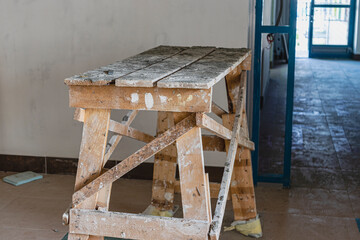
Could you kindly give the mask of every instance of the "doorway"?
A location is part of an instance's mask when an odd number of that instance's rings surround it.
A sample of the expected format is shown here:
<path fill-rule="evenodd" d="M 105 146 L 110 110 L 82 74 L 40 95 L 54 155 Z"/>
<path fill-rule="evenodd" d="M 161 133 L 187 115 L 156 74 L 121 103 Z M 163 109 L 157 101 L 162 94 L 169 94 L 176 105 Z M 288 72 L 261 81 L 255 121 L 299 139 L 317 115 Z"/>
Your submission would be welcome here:
<path fill-rule="evenodd" d="M 296 53 L 296 57 L 309 57 L 313 58 L 322 57 L 332 58 L 345 57 L 350 57 L 352 53 L 354 26 L 355 4 L 355 0 L 298 0 L 297 16 Z"/>

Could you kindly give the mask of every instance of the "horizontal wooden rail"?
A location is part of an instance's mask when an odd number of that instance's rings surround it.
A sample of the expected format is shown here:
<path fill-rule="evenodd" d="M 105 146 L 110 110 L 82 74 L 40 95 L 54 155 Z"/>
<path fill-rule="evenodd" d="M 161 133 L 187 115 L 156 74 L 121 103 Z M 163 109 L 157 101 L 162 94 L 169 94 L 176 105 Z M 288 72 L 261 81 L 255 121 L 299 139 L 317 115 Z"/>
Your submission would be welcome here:
<path fill-rule="evenodd" d="M 232 136 L 232 131 L 220 124 L 210 117 L 203 113 L 197 113 L 196 116 L 196 125 L 206 129 L 220 137 L 225 139 L 227 140 L 231 140 Z M 253 151 L 255 148 L 254 143 L 246 138 L 247 137 L 241 136 L 238 132 L 238 144 L 243 147 L 247 148 Z"/>
<path fill-rule="evenodd" d="M 181 240 L 185 239 L 200 240 L 208 239 L 207 238 L 210 223 L 206 221 L 164 217 L 114 212 L 105 212 L 94 210 L 70 209 L 70 224 L 69 233 L 99 236 L 105 236 L 117 238 L 121 238 L 145 240 L 151 239 L 162 240 Z"/>

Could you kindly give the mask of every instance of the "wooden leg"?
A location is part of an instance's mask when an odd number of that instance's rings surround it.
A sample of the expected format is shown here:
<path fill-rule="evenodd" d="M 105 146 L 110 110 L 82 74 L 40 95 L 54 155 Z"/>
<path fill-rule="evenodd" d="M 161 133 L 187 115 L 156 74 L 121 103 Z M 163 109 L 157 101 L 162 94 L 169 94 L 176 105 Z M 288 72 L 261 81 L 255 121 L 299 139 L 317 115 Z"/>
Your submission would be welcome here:
<path fill-rule="evenodd" d="M 231 193 L 234 215 L 234 220 L 247 220 L 255 218 L 257 214 L 256 208 L 254 187 L 253 182 L 252 174 L 251 153 L 249 149 L 243 148 L 245 149 L 238 148 L 235 160 L 234 169 L 232 177 L 232 181 L 230 189 Z M 223 115 L 223 123 L 225 127 L 232 128 L 235 115 L 233 114 L 229 114 L 227 115 Z M 245 114 L 242 122 L 241 133 L 243 133 L 245 137 L 248 137 L 246 114 Z M 229 141 L 226 141 L 226 149 L 228 149 Z"/>
<path fill-rule="evenodd" d="M 181 194 L 182 198 L 183 214 L 185 219 L 193 219 L 211 221 L 211 213 L 209 203 L 210 203 L 208 182 L 204 170 L 204 164 L 202 144 L 201 134 L 201 130 L 199 127 L 195 127 L 176 141 L 180 178 Z"/>
<path fill-rule="evenodd" d="M 152 199 L 151 204 L 159 211 L 169 211 L 173 210 L 174 192 L 177 158 L 176 153 L 176 149 L 175 144 L 173 144 L 163 150 L 159 153 L 155 155 L 154 164 L 153 182 L 152 189 Z M 160 135 L 174 125 L 174 118 L 173 113 L 169 112 L 158 112 L 157 129 L 157 134 Z"/>
<path fill-rule="evenodd" d="M 81 145 L 77 173 L 75 183 L 75 191 L 79 190 L 88 183 L 100 175 L 103 164 L 110 118 L 110 110 L 104 109 L 86 109 L 85 114 Z M 97 198 L 98 194 L 94 194 L 76 207 L 82 209 L 96 209 Z M 69 240 L 101 239 L 102 238 L 83 235 L 73 234 L 69 233 Z"/>

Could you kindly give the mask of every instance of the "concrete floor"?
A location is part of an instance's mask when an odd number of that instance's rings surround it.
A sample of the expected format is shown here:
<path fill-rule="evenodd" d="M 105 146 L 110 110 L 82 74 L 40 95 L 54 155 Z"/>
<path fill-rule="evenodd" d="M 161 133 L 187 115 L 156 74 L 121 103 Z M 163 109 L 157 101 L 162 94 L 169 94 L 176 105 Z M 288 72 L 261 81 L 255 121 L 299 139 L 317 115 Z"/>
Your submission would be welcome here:
<path fill-rule="evenodd" d="M 360 239 L 360 234 L 355 221 L 360 215 L 360 125 L 359 105 L 360 101 L 360 62 L 299 59 L 296 63 L 296 77 L 294 107 L 294 135 L 292 181 L 292 189 L 282 189 L 281 185 L 260 183 L 256 189 L 257 206 L 261 217 L 264 235 L 262 239 L 287 240 L 313 239 L 320 240 L 353 240 Z M 42 239 L 62 239 L 68 228 L 61 225 L 61 215 L 69 205 L 74 183 L 74 177 L 61 175 L 45 175 L 44 179 L 16 187 L 0 181 L 0 239 Z M 261 172 L 280 171 L 282 151 L 280 143 L 283 130 L 280 116 L 283 112 L 281 96 L 273 94 L 265 104 L 274 103 L 276 111 L 264 110 L 262 118 L 264 120 L 262 129 Z M 151 181 L 122 179 L 114 183 L 112 194 L 110 210 L 140 213 L 148 206 L 151 196 Z M 236 232 L 226 232 L 221 235 L 221 240 L 247 239 Z M 228 227 L 232 220 L 231 205 L 229 203 L 223 225 Z M 279 90 L 283 89 L 280 79 L 275 79 L 270 83 Z M 0 172 L 1 178 L 12 173 Z M 180 203 L 179 195 L 175 200 Z M 180 210 L 177 216 L 181 216 Z"/>

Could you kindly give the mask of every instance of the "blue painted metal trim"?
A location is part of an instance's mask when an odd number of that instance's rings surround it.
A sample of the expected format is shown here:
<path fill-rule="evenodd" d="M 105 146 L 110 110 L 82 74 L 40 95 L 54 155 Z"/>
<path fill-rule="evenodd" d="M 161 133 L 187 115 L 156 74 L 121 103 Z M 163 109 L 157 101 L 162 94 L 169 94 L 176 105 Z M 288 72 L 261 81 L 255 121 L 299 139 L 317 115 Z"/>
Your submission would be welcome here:
<path fill-rule="evenodd" d="M 351 7 L 351 4 L 349 5 L 333 4 L 314 4 L 314 7 L 325 8 L 346 8 Z"/>
<path fill-rule="evenodd" d="M 360 218 L 357 218 L 355 219 L 360 233 Z"/>
<path fill-rule="evenodd" d="M 283 183 L 284 181 L 283 175 L 279 174 L 281 175 L 273 174 L 269 174 L 265 175 L 262 175 L 258 176 L 258 182 L 262 182 L 277 183 Z"/>
<path fill-rule="evenodd" d="M 290 29 L 290 26 L 261 26 L 261 32 L 264 33 L 289 33 Z"/>
<path fill-rule="evenodd" d="M 326 4 L 314 4 L 314 0 L 312 0 L 311 3 L 310 13 L 309 36 L 309 57 L 312 58 L 352 58 L 352 52 L 347 50 L 353 48 L 354 32 L 355 28 L 356 0 L 351 0 L 349 5 Z M 312 43 L 313 35 L 313 24 L 314 8 L 323 8 L 327 7 L 328 8 L 350 8 L 349 24 L 349 28 L 348 45 L 316 45 Z M 329 53 L 321 53 L 312 51 L 312 46 L 323 47 L 329 49 Z M 331 53 L 331 48 L 336 49 L 343 48 L 345 52 L 341 53 Z"/>
<path fill-rule="evenodd" d="M 283 185 L 285 187 L 290 187 L 291 160 L 292 133 L 293 109 L 294 87 L 295 62 L 296 33 L 296 27 L 297 5 L 297 0 L 292 0 L 290 7 L 290 26 L 291 32 L 289 32 L 289 52 L 287 84 L 286 106 L 285 131 L 285 142 L 284 161 L 283 176 L 284 174 Z"/>
<path fill-rule="evenodd" d="M 291 0 L 290 13 L 290 26 L 262 26 L 262 14 L 263 0 L 256 0 L 256 11 L 255 34 L 254 65 L 254 79 L 253 102 L 253 118 L 252 139 L 255 144 L 255 151 L 252 152 L 252 159 L 254 184 L 256 185 L 258 181 L 267 182 L 283 183 L 284 187 L 290 187 L 291 156 L 292 124 L 294 81 L 295 59 L 296 24 L 297 6 L 297 0 Z M 285 142 L 284 164 L 283 175 L 262 176 L 258 176 L 259 143 L 260 115 L 260 100 L 261 78 L 261 47 L 262 33 L 288 33 L 289 37 L 289 51 L 288 74 L 287 92 L 286 113 Z"/>
<path fill-rule="evenodd" d="M 254 64 L 254 72 L 253 70 L 254 77 L 253 79 L 254 83 L 253 94 L 253 116 L 252 135 L 252 139 L 255 145 L 255 149 L 252 153 L 252 157 L 253 177 L 254 184 L 256 187 L 258 180 L 258 166 L 259 144 L 259 140 L 260 118 L 260 100 L 261 78 L 261 46 L 262 34 L 261 30 L 262 20 L 262 4 L 263 4 L 262 0 L 256 0 L 255 11 L 256 16 L 255 23 L 255 29 Z"/>

